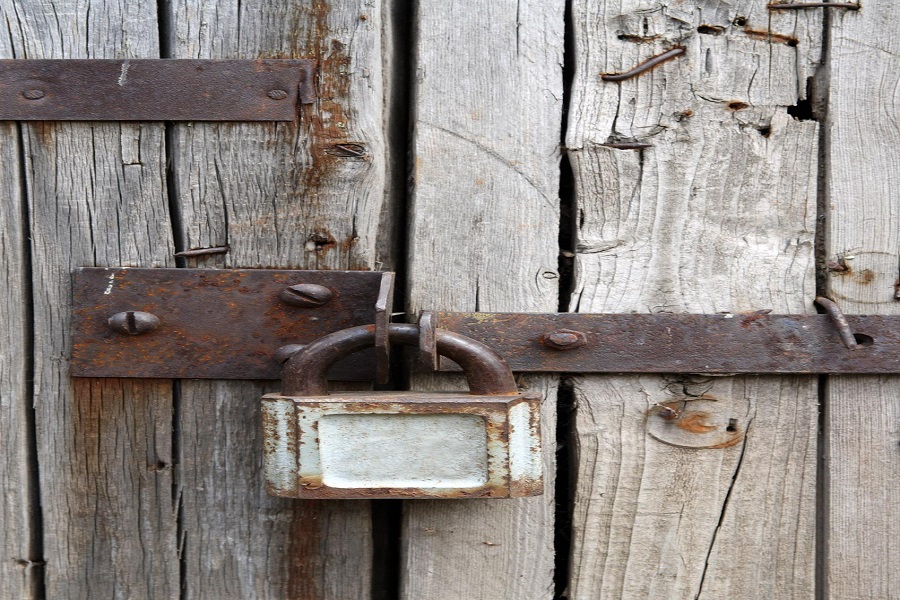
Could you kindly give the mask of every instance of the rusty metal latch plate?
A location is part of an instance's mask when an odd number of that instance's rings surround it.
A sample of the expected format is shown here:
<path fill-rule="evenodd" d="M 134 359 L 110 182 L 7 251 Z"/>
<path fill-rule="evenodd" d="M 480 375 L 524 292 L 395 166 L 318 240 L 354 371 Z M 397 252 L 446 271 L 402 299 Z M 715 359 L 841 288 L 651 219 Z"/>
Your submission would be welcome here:
<path fill-rule="evenodd" d="M 129 59 L 121 60 L 65 60 L 0 60 L 0 120 L 49 121 L 293 121 L 298 117 L 297 104 L 315 102 L 314 82 L 315 61 L 310 59 L 220 60 Z"/>
<path fill-rule="evenodd" d="M 338 329 L 373 323 L 384 273 L 377 272 L 333 271 L 82 268 L 73 273 L 74 311 L 71 375 L 82 377 L 208 378 L 227 379 L 279 379 L 282 365 L 276 358 L 277 349 L 290 344 L 307 344 Z M 375 356 L 371 349 L 338 362 L 329 373 L 330 378 L 345 380 L 373 380 Z M 286 289 L 301 297 L 292 299 Z"/>
<path fill-rule="evenodd" d="M 831 317 L 823 314 L 801 315 L 774 315 L 761 312 L 739 314 L 591 314 L 465 313 L 434 312 L 434 326 L 470 337 L 492 348 L 504 357 L 515 372 L 616 373 L 797 373 L 876 374 L 900 372 L 900 316 L 874 315 L 845 317 L 859 344 L 856 349 L 848 349 Z M 452 363 L 443 358 L 441 370 L 457 370 Z"/>

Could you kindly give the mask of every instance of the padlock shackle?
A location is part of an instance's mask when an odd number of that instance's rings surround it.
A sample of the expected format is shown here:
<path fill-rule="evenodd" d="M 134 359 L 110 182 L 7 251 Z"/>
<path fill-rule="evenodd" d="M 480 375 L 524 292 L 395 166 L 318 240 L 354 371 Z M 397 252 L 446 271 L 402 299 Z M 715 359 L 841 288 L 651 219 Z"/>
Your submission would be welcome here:
<path fill-rule="evenodd" d="M 326 374 L 329 368 L 337 361 L 357 351 L 373 346 L 375 341 L 375 325 L 366 325 L 345 329 L 325 336 L 306 346 L 287 361 L 283 371 L 283 385 L 282 394 L 288 396 L 327 396 Z M 437 354 L 448 357 L 463 368 L 472 395 L 516 395 L 518 391 L 512 372 L 504 359 L 492 349 L 466 336 L 440 329 L 435 329 Z M 389 338 L 391 343 L 417 346 L 419 341 L 419 326 L 412 324 L 389 324 Z"/>

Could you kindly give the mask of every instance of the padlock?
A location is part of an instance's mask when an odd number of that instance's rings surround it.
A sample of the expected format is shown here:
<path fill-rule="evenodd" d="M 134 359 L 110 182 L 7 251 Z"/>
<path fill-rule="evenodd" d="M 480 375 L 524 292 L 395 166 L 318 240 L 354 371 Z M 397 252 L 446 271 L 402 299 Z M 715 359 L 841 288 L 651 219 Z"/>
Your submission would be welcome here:
<path fill-rule="evenodd" d="M 287 361 L 283 373 L 283 392 L 266 395 L 262 401 L 266 486 L 271 495 L 299 498 L 496 498 L 538 495 L 543 491 L 540 421 L 540 395 L 519 393 L 508 364 L 493 350 L 465 336 L 437 329 L 435 333 L 437 352 L 456 362 L 465 372 L 470 392 L 328 392 L 325 377 L 328 368 L 339 359 L 374 344 L 375 327 L 370 325 L 342 330 L 315 341 Z M 390 343 L 418 345 L 419 329 L 417 325 L 393 324 L 389 326 Z"/>

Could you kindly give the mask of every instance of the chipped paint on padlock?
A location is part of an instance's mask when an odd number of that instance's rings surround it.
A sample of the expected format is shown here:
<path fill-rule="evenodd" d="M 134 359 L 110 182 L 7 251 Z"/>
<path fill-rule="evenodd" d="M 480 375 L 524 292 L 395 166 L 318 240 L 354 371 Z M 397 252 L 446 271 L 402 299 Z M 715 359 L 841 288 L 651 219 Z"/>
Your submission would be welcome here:
<path fill-rule="evenodd" d="M 294 395 L 268 394 L 263 400 L 267 490 L 274 495 L 307 498 L 495 498 L 537 495 L 543 491 L 540 428 L 540 396 L 517 393 L 511 375 L 493 383 L 482 380 L 484 374 L 468 372 L 470 379 L 497 391 L 498 395 L 475 395 L 462 393 L 372 392 Z M 298 365 L 317 365 L 307 376 L 315 381 L 331 361 L 374 341 L 374 327 L 364 326 L 326 336 L 290 359 L 287 370 Z M 505 362 L 489 349 L 455 334 L 438 332 L 438 352 L 464 348 L 478 358 L 474 363 L 500 361 L 484 368 L 504 375 Z M 415 325 L 390 325 L 391 342 L 417 345 L 419 333 Z M 326 361 L 310 360 L 308 353 L 329 355 Z M 295 384 L 302 389 L 303 383 L 294 377 Z"/>

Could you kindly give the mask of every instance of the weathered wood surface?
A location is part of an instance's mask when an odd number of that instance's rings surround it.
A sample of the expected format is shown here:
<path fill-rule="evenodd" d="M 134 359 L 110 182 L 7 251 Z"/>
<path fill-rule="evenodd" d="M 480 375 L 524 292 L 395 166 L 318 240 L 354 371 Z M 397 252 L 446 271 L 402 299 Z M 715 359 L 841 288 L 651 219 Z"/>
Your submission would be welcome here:
<path fill-rule="evenodd" d="M 762 2 L 686 2 L 652 7 L 633 0 L 595 2 L 576 1 L 573 8 L 576 65 L 567 142 L 576 182 L 577 215 L 576 286 L 571 309 L 581 312 L 809 312 L 815 291 L 813 249 L 816 208 L 817 123 L 792 119 L 786 112 L 803 94 L 820 52 L 820 15 L 807 11 L 770 15 Z M 813 377 L 705 377 L 675 375 L 588 377 L 576 379 L 576 472 L 570 598 L 810 598 L 814 587 L 817 391 Z M 632 79 L 617 83 L 600 80 L 601 73 L 621 72 L 676 46 L 685 47 L 684 54 Z M 725 429 L 733 418 L 734 436 L 720 448 L 694 448 L 706 423 Z M 667 425 L 656 422 L 660 404 L 675 401 L 684 413 Z M 635 140 L 653 145 L 645 150 L 620 150 L 602 144 Z M 751 327 L 754 316 L 735 314 Z"/>
<path fill-rule="evenodd" d="M 171 46 L 174 58 L 315 58 L 318 62 L 316 105 L 304 106 L 299 124 L 208 124 L 176 125 L 172 132 L 173 187 L 184 249 L 228 245 L 228 254 L 190 259 L 188 266 L 237 268 L 362 269 L 391 268 L 394 257 L 378 253 L 380 215 L 394 212 L 386 207 L 380 2 L 314 2 L 307 4 L 284 0 L 227 3 L 200 0 L 173 4 Z M 259 397 L 278 387 L 245 382 L 182 382 L 178 416 L 183 554 L 187 597 L 366 599 L 370 595 L 372 560 L 370 502 L 345 502 L 301 501 L 268 497 L 264 490 Z M 340 156 L 336 144 L 351 144 L 365 151 L 365 157 Z"/>
<path fill-rule="evenodd" d="M 70 349 L 71 269 L 81 266 L 171 266 L 173 246 L 165 195 L 164 130 L 160 124 L 22 124 L 26 187 L 30 217 L 34 299 L 34 396 L 47 596 L 54 598 L 100 598 L 177 597 L 179 587 L 175 508 L 172 496 L 172 395 L 169 381 L 70 381 L 67 366 Z M 156 3 L 90 4 L 62 0 L 52 2 L 4 3 L 3 10 L 14 58 L 158 58 Z"/>
<path fill-rule="evenodd" d="M 559 142 L 562 102 L 563 2 L 446 3 L 429 0 L 418 3 L 413 90 L 413 181 L 409 241 L 409 309 L 413 315 L 425 309 L 466 310 L 556 311 L 559 278 L 557 268 Z M 401 597 L 411 599 L 539 599 L 553 597 L 553 567 L 555 380 L 550 377 L 528 378 L 523 385 L 545 392 L 543 434 L 547 478 L 544 497 L 499 501 L 422 501 L 405 503 L 401 569 Z M 450 383 L 425 376 L 415 382 L 419 389 L 433 389 Z"/>
<path fill-rule="evenodd" d="M 0 275 L 5 283 L 0 294 L 0 305 L 3 317 L 0 321 L 0 442 L 3 459 L 0 466 L 0 550 L 4 559 L 0 564 L 0 581 L 5 589 L 0 594 L 18 598 L 28 598 L 41 576 L 39 548 L 33 539 L 40 534 L 35 520 L 38 512 L 31 494 L 33 459 L 28 450 L 32 442 L 29 437 L 29 409 L 31 402 L 27 381 L 30 376 L 28 360 L 23 359 L 31 350 L 28 287 L 24 236 L 21 174 L 22 162 L 20 141 L 17 124 L 5 122 L 0 128 L 0 223 L 4 224 L 0 234 Z M 8 38 L 0 43 L 0 52 L 4 58 L 12 55 Z"/>
<path fill-rule="evenodd" d="M 826 259 L 845 264 L 849 270 L 829 272 L 828 293 L 847 313 L 900 314 L 900 303 L 895 298 L 895 285 L 900 279 L 900 151 L 900 44 L 896 24 L 900 16 L 900 6 L 891 2 L 865 2 L 862 10 L 853 12 L 832 11 L 829 62 L 830 75 L 826 149 L 827 156 Z M 899 597 L 900 593 L 900 377 L 829 377 L 825 401 L 826 502 L 825 597 L 844 600 Z M 878 332 L 867 332 L 878 341 Z"/>

